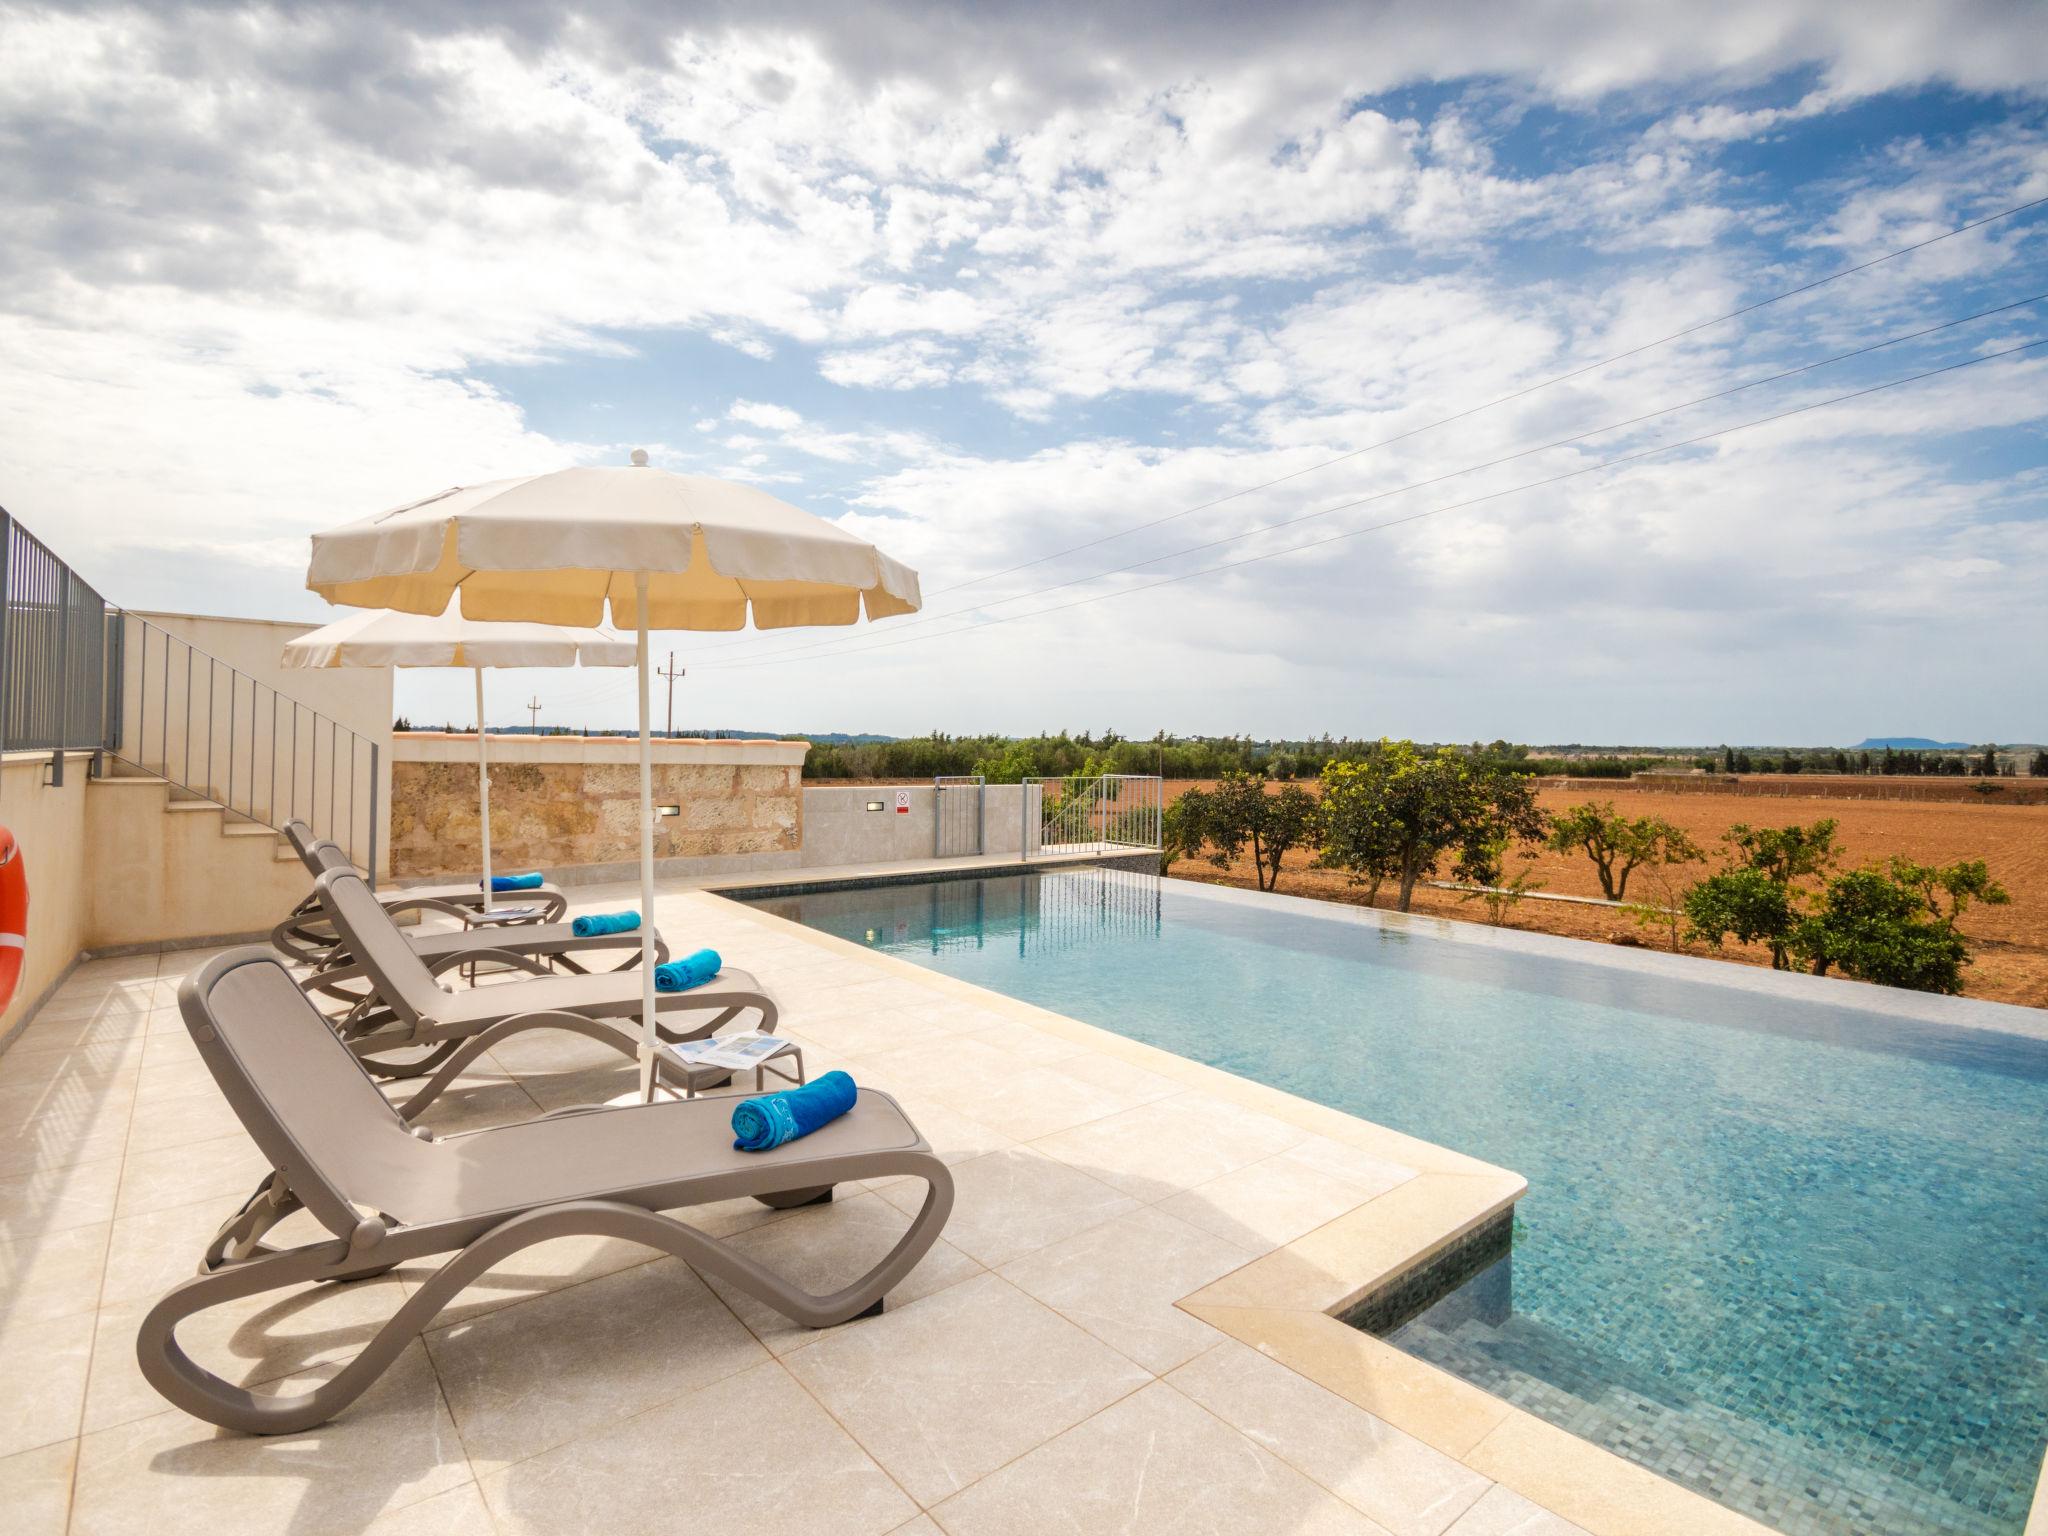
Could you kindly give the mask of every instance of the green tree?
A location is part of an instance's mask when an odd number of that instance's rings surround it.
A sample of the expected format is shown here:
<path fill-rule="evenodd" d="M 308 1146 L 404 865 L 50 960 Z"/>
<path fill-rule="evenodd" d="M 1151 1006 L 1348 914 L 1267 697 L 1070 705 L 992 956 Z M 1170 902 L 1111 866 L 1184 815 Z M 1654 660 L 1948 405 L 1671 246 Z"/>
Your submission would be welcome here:
<path fill-rule="evenodd" d="M 1930 915 L 1920 891 L 1875 868 L 1843 873 L 1829 882 L 1815 910 L 1798 923 L 1792 946 L 1818 976 L 1834 969 L 1852 978 L 1883 985 L 1952 994 L 1962 992 L 1961 972 L 1969 957 L 1963 939 L 1949 926 Z"/>
<path fill-rule="evenodd" d="M 1204 842 L 1206 822 L 1211 804 L 1211 796 L 1198 788 L 1185 791 L 1163 810 L 1161 821 L 1162 857 L 1167 866 L 1179 860 L 1198 856 Z"/>
<path fill-rule="evenodd" d="M 1249 846 L 1260 890 L 1274 890 L 1285 854 L 1295 847 L 1314 843 L 1320 813 L 1316 800 L 1298 785 L 1289 784 L 1271 793 L 1263 776 L 1233 772 L 1224 775 L 1215 789 L 1200 800 L 1188 831 L 1211 849 L 1211 862 L 1225 869 Z"/>
<path fill-rule="evenodd" d="M 1697 883 L 1684 897 L 1689 937 L 1719 948 L 1727 937 L 1768 945 L 1774 969 L 1792 969 L 1791 956 L 1806 893 L 1795 882 L 1824 872 L 1834 863 L 1836 821 L 1827 818 L 1807 826 L 1755 828 L 1739 823 L 1730 828 L 1723 838 L 1731 853 L 1726 869 Z"/>
<path fill-rule="evenodd" d="M 1957 919 L 1973 900 L 1988 905 L 2005 905 L 2011 901 L 2009 893 L 1990 874 L 1985 860 L 1961 861 L 1944 866 L 1928 866 L 1896 855 L 1889 861 L 1888 872 L 1893 882 L 1916 893 L 1926 908 L 1947 931 L 1954 932 Z"/>
<path fill-rule="evenodd" d="M 1382 742 L 1379 751 L 1358 763 L 1331 763 L 1324 771 L 1322 865 L 1348 870 L 1355 879 L 1376 888 L 1386 878 L 1398 881 L 1398 909 L 1411 911 L 1414 886 L 1449 854 L 1458 853 L 1467 872 L 1482 862 L 1490 845 L 1538 841 L 1546 826 L 1529 779 L 1445 747 L 1425 754 L 1409 742 Z"/>
<path fill-rule="evenodd" d="M 1618 814 L 1612 802 L 1588 802 L 1571 807 L 1552 818 L 1546 846 L 1564 854 L 1582 848 L 1594 865 L 1604 897 L 1611 901 L 1624 901 L 1630 874 L 1640 865 L 1648 863 L 1680 863 L 1704 860 L 1705 855 L 1682 829 L 1663 819 L 1651 816 L 1629 818 Z"/>
<path fill-rule="evenodd" d="M 1683 907 L 1688 926 L 1686 937 L 1720 948 L 1729 936 L 1743 943 L 1763 943 L 1771 949 L 1773 969 L 1791 969 L 1789 956 L 1799 916 L 1791 888 L 1760 870 L 1740 867 L 1725 870 L 1698 882 L 1684 896 Z"/>

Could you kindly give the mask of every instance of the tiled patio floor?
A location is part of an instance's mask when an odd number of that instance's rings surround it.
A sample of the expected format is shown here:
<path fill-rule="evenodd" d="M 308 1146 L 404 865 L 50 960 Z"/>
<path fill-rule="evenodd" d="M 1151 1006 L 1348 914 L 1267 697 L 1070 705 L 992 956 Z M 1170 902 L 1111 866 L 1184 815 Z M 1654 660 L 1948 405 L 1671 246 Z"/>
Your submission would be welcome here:
<path fill-rule="evenodd" d="M 174 1006 L 178 978 L 206 957 L 194 951 L 84 965 L 0 1061 L 0 1519 L 11 1536 L 51 1533 L 602 1532 L 701 1530 L 757 1533 L 1327 1532 L 1377 1536 L 1569 1536 L 1579 1528 L 1175 1307 L 1175 1301 L 1411 1180 L 1403 1164 L 1021 1020 L 1014 1011 L 822 944 L 709 896 L 676 892 L 658 903 L 660 927 L 686 947 L 711 944 L 770 983 L 814 1073 L 836 1066 L 895 1094 L 956 1173 L 957 1207 L 943 1239 L 875 1319 L 810 1333 L 668 1258 L 610 1240 L 568 1240 L 525 1251 L 459 1300 L 366 1398 L 321 1430 L 269 1440 L 225 1434 L 165 1406 L 139 1377 L 132 1344 L 141 1311 L 193 1268 L 208 1237 L 266 1170 L 199 1062 Z M 334 1370 L 425 1272 L 403 1268 L 375 1281 L 216 1311 L 186 1325 L 188 1349 L 221 1373 L 282 1386 Z M 921 1186 L 843 1187 L 835 1204 L 786 1213 L 734 1202 L 691 1218 L 815 1289 L 864 1269 L 905 1226 Z M 588 1042 L 529 1035 L 508 1045 L 425 1117 L 436 1132 L 473 1127 L 626 1091 L 633 1071 Z M 583 889 L 578 910 L 617 908 L 619 890 Z"/>

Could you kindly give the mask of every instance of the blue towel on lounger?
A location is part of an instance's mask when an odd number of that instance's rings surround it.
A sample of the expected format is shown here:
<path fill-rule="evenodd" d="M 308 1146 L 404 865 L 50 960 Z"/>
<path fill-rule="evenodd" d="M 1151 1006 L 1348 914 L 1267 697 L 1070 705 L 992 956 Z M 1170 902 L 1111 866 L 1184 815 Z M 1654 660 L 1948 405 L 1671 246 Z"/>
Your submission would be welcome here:
<path fill-rule="evenodd" d="M 544 883 L 542 875 L 536 872 L 522 874 L 493 876 L 490 889 L 494 892 L 504 892 L 539 889 Z"/>
<path fill-rule="evenodd" d="M 848 1112 L 856 1103 L 857 1089 L 854 1081 L 845 1071 L 833 1070 L 798 1088 L 742 1100 L 734 1109 L 732 1116 L 736 1150 L 765 1151 L 811 1133 Z"/>
<path fill-rule="evenodd" d="M 722 970 L 722 959 L 715 950 L 702 949 L 680 959 L 657 966 L 654 973 L 656 989 L 661 992 L 677 992 L 691 990 L 713 979 Z"/>
<path fill-rule="evenodd" d="M 597 936 L 633 932 L 639 928 L 641 915 L 636 911 L 622 911 L 614 913 L 578 916 L 572 920 L 572 931 L 576 937 Z"/>

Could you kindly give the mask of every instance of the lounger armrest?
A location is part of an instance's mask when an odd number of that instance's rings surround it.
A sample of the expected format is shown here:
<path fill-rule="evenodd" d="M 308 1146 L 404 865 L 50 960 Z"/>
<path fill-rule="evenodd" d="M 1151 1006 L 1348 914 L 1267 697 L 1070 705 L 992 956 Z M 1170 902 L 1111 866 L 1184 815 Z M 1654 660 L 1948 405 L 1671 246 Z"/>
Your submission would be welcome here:
<path fill-rule="evenodd" d="M 467 1038 L 416 1094 L 397 1109 L 401 1118 L 411 1122 L 476 1058 L 507 1037 L 538 1029 L 557 1029 L 577 1033 L 612 1047 L 631 1060 L 638 1060 L 639 1037 L 609 1022 L 566 1011 L 544 1010 L 511 1016 Z"/>

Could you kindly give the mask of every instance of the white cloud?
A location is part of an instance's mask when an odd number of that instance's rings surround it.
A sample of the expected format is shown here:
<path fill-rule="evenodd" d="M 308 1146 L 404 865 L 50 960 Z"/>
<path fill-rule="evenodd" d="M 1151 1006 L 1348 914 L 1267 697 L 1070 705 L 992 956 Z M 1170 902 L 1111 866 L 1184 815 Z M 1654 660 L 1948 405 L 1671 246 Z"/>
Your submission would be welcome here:
<path fill-rule="evenodd" d="M 1 500 L 113 580 L 161 584 L 232 566 L 221 589 L 257 606 L 299 603 L 288 555 L 306 531 L 455 480 L 617 455 L 639 390 L 589 387 L 606 424 L 548 405 L 545 370 L 634 368 L 690 430 L 660 461 L 779 486 L 884 539 L 941 584 L 1183 509 L 1447 416 L 2048 187 L 2048 150 L 2027 111 L 1962 138 L 1911 134 L 1795 186 L 1724 152 L 1902 85 L 2041 93 L 2048 38 L 2021 7 L 1855 8 L 1780 0 L 1626 6 L 1228 9 L 1135 28 L 1093 5 L 871 10 L 702 24 L 608 0 L 561 21 L 543 9 L 466 20 L 460 10 L 21 10 L 0 5 L 0 487 Z M 1940 655 L 1954 603 L 2024 623 L 2023 595 L 2047 577 L 2038 483 L 2020 484 L 2012 444 L 2039 426 L 2033 366 L 1958 385 L 1787 424 L 1742 444 L 1354 543 L 959 641 L 1001 654 L 1012 689 L 959 690 L 913 645 L 866 664 L 952 709 L 1156 708 L 1155 726 L 1566 732 L 1482 717 L 1562 695 L 1540 670 L 1624 689 L 1637 721 L 1665 706 L 1624 683 L 1636 636 L 1700 699 L 1741 702 L 1700 651 L 1777 643 L 1817 668 L 1845 654 L 1814 607 L 1887 656 L 1909 616 Z M 2041 237 L 2017 223 L 1983 230 L 1769 313 L 972 593 L 980 601 L 1393 486 L 1715 387 L 1736 372 L 1907 328 L 2002 271 L 2022 277 Z M 1578 151 L 1509 152 L 1516 115 L 1538 105 L 1586 127 Z M 1949 440 L 2001 431 L 2004 473 L 1958 469 Z M 1074 685 L 1087 646 L 1112 648 L 1133 682 Z M 847 689 L 795 681 L 789 708 L 841 709 Z M 1426 111 L 1397 93 L 1430 82 L 1465 90 Z M 1081 724 L 940 715 L 867 724 Z"/>

